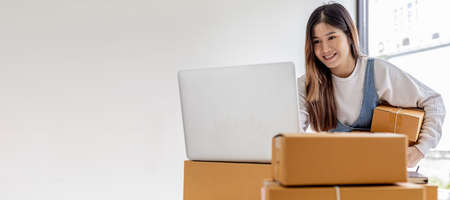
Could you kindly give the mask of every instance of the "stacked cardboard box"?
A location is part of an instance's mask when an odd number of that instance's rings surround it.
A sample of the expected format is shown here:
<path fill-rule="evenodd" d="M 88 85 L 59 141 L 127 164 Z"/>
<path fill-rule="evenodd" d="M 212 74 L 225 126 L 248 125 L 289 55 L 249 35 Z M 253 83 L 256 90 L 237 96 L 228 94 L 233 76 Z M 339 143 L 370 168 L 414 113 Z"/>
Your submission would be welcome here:
<path fill-rule="evenodd" d="M 370 132 L 383 132 L 404 134 L 408 137 L 409 145 L 413 145 L 417 140 L 421 129 L 424 116 L 424 111 L 416 108 L 401 108 L 389 106 L 382 105 L 376 107 L 374 111 L 372 121 L 371 128 Z"/>
<path fill-rule="evenodd" d="M 184 161 L 184 200 L 230 200 L 259 200 L 318 199 L 340 199 L 344 200 L 363 199 L 398 199 L 437 200 L 437 190 L 436 186 L 402 183 L 407 181 L 406 164 L 406 152 L 407 140 L 405 135 L 397 134 L 338 133 L 334 134 L 318 133 L 320 134 L 281 134 L 274 137 L 272 145 L 272 164 L 189 161 Z M 271 177 L 273 178 L 266 180 L 263 185 L 263 180 Z"/>
<path fill-rule="evenodd" d="M 317 133 L 319 134 L 281 134 L 274 137 L 272 151 L 273 179 L 266 181 L 262 189 L 262 200 L 315 199 L 340 199 L 344 200 L 369 199 L 381 199 L 388 200 L 393 199 L 424 200 L 426 195 L 433 195 L 433 191 L 426 193 L 425 186 L 409 183 L 400 183 L 407 181 L 406 163 L 407 165 L 406 154 L 407 140 L 406 136 L 398 134 L 339 133 L 334 134 Z"/>
<path fill-rule="evenodd" d="M 184 161 L 184 200 L 261 200 L 260 189 L 263 185 L 263 180 L 271 177 L 271 164 L 251 163 L 241 163 L 219 162 L 191 161 Z"/>
<path fill-rule="evenodd" d="M 273 140 L 272 151 L 272 158 L 274 179 L 279 181 L 282 185 L 322 185 L 345 184 L 382 184 L 406 181 L 407 177 L 406 164 L 407 166 L 406 149 L 407 145 L 406 136 L 395 134 L 340 133 L 331 134 L 323 133 L 318 133 L 316 134 L 283 134 L 275 136 Z"/>
<path fill-rule="evenodd" d="M 425 200 L 438 200 L 438 187 L 435 185 L 423 185 L 425 188 L 425 198 L 426 196 Z"/>
<path fill-rule="evenodd" d="M 381 185 L 373 186 L 363 185 L 353 186 L 355 185 L 347 186 L 315 186 L 293 187 L 284 187 L 277 183 L 271 182 L 267 182 L 263 188 L 262 193 L 262 200 L 292 200 L 294 199 L 311 200 L 355 200 L 424 200 L 425 192 L 422 186 L 409 183 L 405 183 L 389 185 Z"/>

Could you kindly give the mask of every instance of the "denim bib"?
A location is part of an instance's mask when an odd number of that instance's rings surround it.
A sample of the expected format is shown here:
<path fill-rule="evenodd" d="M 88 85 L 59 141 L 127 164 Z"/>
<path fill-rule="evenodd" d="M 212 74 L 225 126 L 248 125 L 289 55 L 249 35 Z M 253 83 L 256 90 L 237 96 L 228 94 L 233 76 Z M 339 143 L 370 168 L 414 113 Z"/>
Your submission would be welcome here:
<path fill-rule="evenodd" d="M 363 131 L 370 131 L 371 123 L 374 109 L 378 104 L 378 97 L 375 86 L 374 79 L 374 74 L 373 70 L 374 66 L 374 59 L 368 59 L 367 66 L 365 74 L 364 86 L 362 106 L 360 112 L 359 116 L 355 122 L 350 126 L 344 124 L 337 120 L 337 125 L 335 129 L 329 130 L 329 132 L 340 132 Z"/>

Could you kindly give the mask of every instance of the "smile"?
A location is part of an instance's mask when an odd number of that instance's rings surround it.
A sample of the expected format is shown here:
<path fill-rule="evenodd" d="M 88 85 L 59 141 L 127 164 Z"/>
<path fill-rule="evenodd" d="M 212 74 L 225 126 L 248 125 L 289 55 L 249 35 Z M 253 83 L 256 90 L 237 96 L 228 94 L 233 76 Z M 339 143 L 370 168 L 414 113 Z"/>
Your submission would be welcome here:
<path fill-rule="evenodd" d="M 327 56 L 323 56 L 324 59 L 328 61 L 331 60 L 335 57 L 337 53 L 332 53 L 334 54 L 331 54 Z"/>

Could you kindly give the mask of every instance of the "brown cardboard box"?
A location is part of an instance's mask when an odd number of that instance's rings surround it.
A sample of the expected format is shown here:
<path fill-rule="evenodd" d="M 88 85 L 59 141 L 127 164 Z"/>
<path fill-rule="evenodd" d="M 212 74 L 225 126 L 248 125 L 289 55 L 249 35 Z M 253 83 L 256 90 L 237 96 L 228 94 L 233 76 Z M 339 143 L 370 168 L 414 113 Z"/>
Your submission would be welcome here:
<path fill-rule="evenodd" d="M 438 200 L 438 186 L 434 185 L 430 185 L 428 184 L 423 186 L 425 187 L 426 200 Z"/>
<path fill-rule="evenodd" d="M 260 200 L 260 190 L 263 184 L 263 179 L 271 177 L 271 164 L 261 164 L 213 162 L 184 161 L 184 200 Z"/>
<path fill-rule="evenodd" d="M 297 187 L 283 187 L 276 183 L 272 182 L 265 182 L 265 183 L 261 191 L 262 200 L 289 200 L 293 199 L 310 200 L 425 200 L 425 192 L 422 186 L 408 183 L 400 183 L 392 185 L 377 185 L 341 186 L 337 187 L 333 186 L 319 186 Z"/>
<path fill-rule="evenodd" d="M 377 106 L 374 111 L 373 116 L 371 127 L 371 132 L 382 132 L 399 133 L 407 135 L 409 140 L 409 143 L 412 144 L 416 142 L 421 129 L 422 124 L 424 116 L 424 111 L 417 109 L 411 109 L 399 108 L 387 106 Z"/>
<path fill-rule="evenodd" d="M 273 178 L 285 186 L 303 185 L 368 184 L 383 184 L 407 181 L 407 173 L 406 169 L 407 161 L 406 153 L 407 145 L 407 141 L 406 136 L 398 134 L 351 133 L 317 133 L 315 134 L 281 134 L 274 137 L 272 147 Z"/>

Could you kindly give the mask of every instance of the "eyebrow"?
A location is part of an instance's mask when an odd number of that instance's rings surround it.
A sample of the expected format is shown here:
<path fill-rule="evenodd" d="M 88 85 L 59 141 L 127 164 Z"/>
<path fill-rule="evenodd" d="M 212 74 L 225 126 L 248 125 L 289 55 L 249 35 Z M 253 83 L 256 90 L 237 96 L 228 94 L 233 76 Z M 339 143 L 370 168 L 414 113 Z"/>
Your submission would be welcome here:
<path fill-rule="evenodd" d="M 330 34 L 335 34 L 337 32 L 330 32 L 325 35 L 325 36 L 332 35 Z M 313 36 L 313 39 L 318 38 L 317 36 Z"/>

